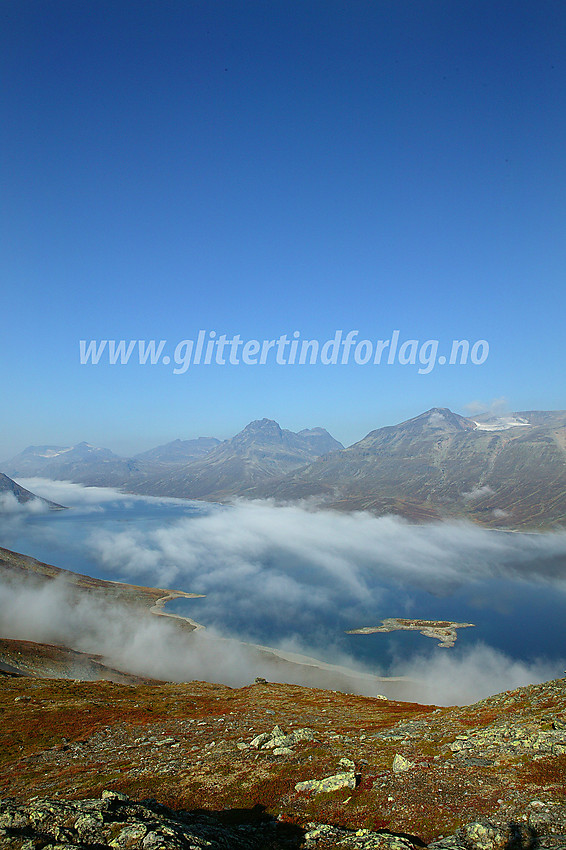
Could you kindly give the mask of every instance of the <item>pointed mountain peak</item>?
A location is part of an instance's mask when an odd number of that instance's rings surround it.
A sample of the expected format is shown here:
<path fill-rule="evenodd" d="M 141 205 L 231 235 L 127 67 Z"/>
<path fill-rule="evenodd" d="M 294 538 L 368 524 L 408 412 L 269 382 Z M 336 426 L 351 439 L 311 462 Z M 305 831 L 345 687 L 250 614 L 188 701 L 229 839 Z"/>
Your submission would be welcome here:
<path fill-rule="evenodd" d="M 282 432 L 280 425 L 274 420 L 263 418 L 264 419 L 251 421 L 236 437 L 243 435 L 266 437 L 266 438 L 273 437 L 279 438 Z"/>
<path fill-rule="evenodd" d="M 414 418 L 401 424 L 408 425 L 414 424 L 431 430 L 436 429 L 446 431 L 463 431 L 474 430 L 476 425 L 473 421 L 453 412 L 448 408 L 434 407 Z"/>
<path fill-rule="evenodd" d="M 263 430 L 270 429 L 268 430 L 280 429 L 279 424 L 274 420 L 264 417 L 264 418 L 256 420 L 251 421 L 243 430 L 253 429 L 254 430 Z"/>
<path fill-rule="evenodd" d="M 236 435 L 226 442 L 232 445 L 239 445 L 262 444 L 280 443 L 284 437 L 284 432 L 276 421 L 265 418 L 260 420 L 255 420 L 249 423 Z"/>

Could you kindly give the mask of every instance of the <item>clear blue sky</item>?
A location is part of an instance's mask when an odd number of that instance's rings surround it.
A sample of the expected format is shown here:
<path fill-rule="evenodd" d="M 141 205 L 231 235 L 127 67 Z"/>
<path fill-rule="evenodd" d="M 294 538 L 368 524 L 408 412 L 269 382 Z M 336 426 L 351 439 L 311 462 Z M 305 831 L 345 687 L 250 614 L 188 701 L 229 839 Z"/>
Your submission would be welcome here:
<path fill-rule="evenodd" d="M 170 0 L 12 0 L 1 7 L 1 229 L 2 331 L 0 337 L 0 379 L 3 392 L 0 459 L 35 443 L 71 444 L 83 439 L 125 454 L 182 436 L 230 436 L 252 419 L 267 416 L 291 429 L 322 424 L 347 444 L 376 427 L 407 418 L 435 405 L 463 412 L 468 403 L 506 397 L 511 409 L 565 408 L 564 353 L 566 242 L 566 7 L 562 0 L 373 0 L 174 1 Z M 329 339 L 337 329 L 360 331 L 359 338 L 386 339 L 398 328 L 402 339 L 488 339 L 491 351 L 484 365 L 440 366 L 423 375 L 412 365 L 199 366 L 174 376 L 171 366 L 80 366 L 78 339 L 166 339 L 169 347 L 202 329 L 264 340 L 299 330 L 303 338 Z"/>

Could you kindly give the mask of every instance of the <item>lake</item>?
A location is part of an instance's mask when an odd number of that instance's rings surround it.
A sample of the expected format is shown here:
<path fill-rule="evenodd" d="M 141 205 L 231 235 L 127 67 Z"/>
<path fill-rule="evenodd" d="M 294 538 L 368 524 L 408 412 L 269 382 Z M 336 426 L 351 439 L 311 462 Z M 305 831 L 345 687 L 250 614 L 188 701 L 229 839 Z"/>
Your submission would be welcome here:
<path fill-rule="evenodd" d="M 36 514 L 14 514 L 0 518 L 1 545 L 63 568 L 97 577 L 207 594 L 205 599 L 175 600 L 166 609 L 190 617 L 221 634 L 256 643 L 282 646 L 339 664 L 353 660 L 378 673 L 396 674 L 405 660 L 419 654 L 459 653 L 483 643 L 514 661 L 536 664 L 541 658 L 554 666 L 561 676 L 566 644 L 566 534 L 539 535 L 499 533 L 459 524 L 418 528 L 391 518 L 340 515 L 264 505 L 217 506 L 201 502 L 133 497 L 97 489 L 46 481 L 42 495 L 66 497 L 67 511 Z M 438 649 L 435 641 L 412 632 L 348 636 L 345 630 L 376 625 L 385 617 L 436 619 L 473 623 L 476 627 L 459 630 L 455 649 Z M 52 492 L 56 487 L 68 488 L 64 493 Z"/>

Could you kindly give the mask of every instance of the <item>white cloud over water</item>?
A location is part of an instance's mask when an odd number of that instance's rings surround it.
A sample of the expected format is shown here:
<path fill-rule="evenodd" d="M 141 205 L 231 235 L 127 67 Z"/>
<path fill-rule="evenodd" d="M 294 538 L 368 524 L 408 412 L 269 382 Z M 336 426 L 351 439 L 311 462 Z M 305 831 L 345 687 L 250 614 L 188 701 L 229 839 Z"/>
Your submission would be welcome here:
<path fill-rule="evenodd" d="M 61 505 L 75 509 L 95 508 L 98 512 L 103 510 L 105 505 L 112 503 L 118 503 L 128 506 L 133 506 L 137 503 L 165 503 L 185 505 L 187 500 L 167 498 L 159 498 L 126 494 L 115 488 L 90 486 L 86 486 L 68 481 L 53 480 L 39 477 L 31 477 L 29 478 L 17 478 L 17 483 L 37 495 Z"/>
<path fill-rule="evenodd" d="M 481 644 L 456 653 L 423 654 L 399 661 L 397 674 L 411 680 L 400 684 L 375 681 L 364 667 L 345 655 L 335 659 L 349 668 L 351 674 L 345 678 L 337 671 L 296 666 L 282 669 L 278 660 L 258 653 L 254 647 L 199 631 L 189 635 L 177 629 L 174 622 L 165 617 L 146 615 L 88 594 L 75 597 L 64 582 L 5 582 L 0 595 L 0 629 L 3 637 L 66 646 L 82 652 L 100 655 L 106 664 L 114 669 L 170 681 L 206 680 L 236 686 L 248 684 L 258 675 L 269 680 L 348 690 L 372 696 L 379 692 L 393 697 L 443 705 L 465 704 L 503 690 L 549 679 L 557 675 L 557 665 L 542 661 L 529 664 L 511 659 L 503 653 Z M 289 645 L 285 649 L 291 652 L 301 647 Z"/>
<path fill-rule="evenodd" d="M 257 660 L 236 642 L 214 643 L 213 630 L 245 640 L 267 642 L 256 637 L 267 622 L 271 629 L 269 643 L 367 673 L 369 669 L 350 655 L 344 629 L 375 625 L 385 616 L 429 617 L 421 607 L 423 598 L 449 600 L 454 593 L 464 594 L 469 604 L 505 616 L 506 599 L 491 598 L 488 582 L 497 580 L 525 587 L 552 587 L 558 594 L 566 594 L 566 532 L 538 535 L 495 533 L 461 521 L 416 527 L 398 518 L 311 510 L 308 506 L 277 506 L 269 501 L 237 502 L 229 506 L 132 496 L 112 490 L 38 479 L 24 483 L 31 490 L 74 509 L 34 525 L 37 540 L 56 531 L 61 546 L 70 516 L 97 510 L 96 518 L 75 525 L 83 553 L 109 578 L 206 594 L 208 599 L 183 602 L 183 612 L 215 629 L 191 637 L 193 644 L 189 653 L 184 640 L 165 619 L 139 623 L 124 614 L 88 610 L 49 596 L 50 590 L 0 605 L 0 625 L 5 635 L 6 623 L 19 623 L 19 637 L 57 643 L 73 640 L 73 648 L 106 654 L 114 666 L 161 678 L 204 678 L 236 685 L 251 681 L 258 674 L 276 681 L 277 671 L 259 669 Z M 427 646 L 415 656 L 415 647 L 426 640 L 415 634 L 391 662 L 371 662 L 374 674 L 405 675 L 414 681 L 412 697 L 431 702 L 467 702 L 493 692 L 563 674 L 563 661 L 521 661 L 485 644 L 480 629 L 468 629 L 452 650 Z M 138 506 L 177 506 L 160 519 L 158 511 L 147 518 L 135 512 Z M 361 674 L 356 689 L 368 694 L 368 684 Z M 116 520 L 116 504 L 124 510 Z M 384 647 L 390 639 L 380 634 Z"/>
<path fill-rule="evenodd" d="M 196 582 L 195 592 L 203 592 L 226 581 L 261 581 L 268 592 L 272 583 L 285 582 L 290 593 L 294 582 L 310 586 L 333 586 L 361 599 L 367 596 L 369 578 L 374 577 L 438 591 L 493 577 L 566 582 L 566 532 L 535 535 L 495 532 L 464 522 L 447 522 L 418 527 L 392 515 L 379 518 L 364 512 L 348 513 L 308 510 L 301 506 L 276 506 L 269 501 L 251 502 L 238 501 L 229 507 L 215 507 L 196 516 L 176 520 L 173 524 L 156 528 L 131 527 L 123 531 L 105 530 L 93 532 L 88 542 L 102 565 L 112 572 L 118 571 L 131 577 L 147 575 L 148 569 L 159 583 L 169 584 L 189 580 Z"/>
<path fill-rule="evenodd" d="M 30 499 L 24 502 L 20 502 L 12 492 L 4 492 L 0 494 L 0 515 L 20 515 L 41 514 L 46 513 L 49 509 L 47 504 L 39 499 Z"/>

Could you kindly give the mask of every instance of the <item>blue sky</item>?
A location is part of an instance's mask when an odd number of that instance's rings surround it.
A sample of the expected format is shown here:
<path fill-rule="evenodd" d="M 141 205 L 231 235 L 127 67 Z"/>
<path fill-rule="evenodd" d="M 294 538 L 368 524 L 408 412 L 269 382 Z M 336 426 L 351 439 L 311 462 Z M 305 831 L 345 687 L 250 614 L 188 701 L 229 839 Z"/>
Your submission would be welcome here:
<path fill-rule="evenodd" d="M 375 427 L 403 420 L 435 405 L 465 412 L 467 404 L 505 397 L 511 410 L 564 408 L 564 330 L 566 233 L 566 8 L 560 0 L 428 2 L 414 0 L 222 2 L 21 0 L 2 4 L 1 238 L 2 330 L 0 337 L 0 379 L 4 394 L 0 457 L 8 457 L 31 443 L 72 444 L 84 439 L 125 454 L 179 437 L 232 435 L 252 419 L 267 416 L 293 430 L 322 424 L 348 445 Z M 177 341 L 195 337 L 200 329 L 261 340 L 294 333 L 323 342 L 338 330 L 359 330 L 359 339 L 386 339 L 398 328 L 402 339 L 438 339 L 445 350 L 453 339 L 488 340 L 490 357 L 481 365 L 437 366 L 426 375 L 410 365 L 195 366 L 176 376 L 170 365 L 79 365 L 79 339 L 165 339 L 170 355 Z"/>

